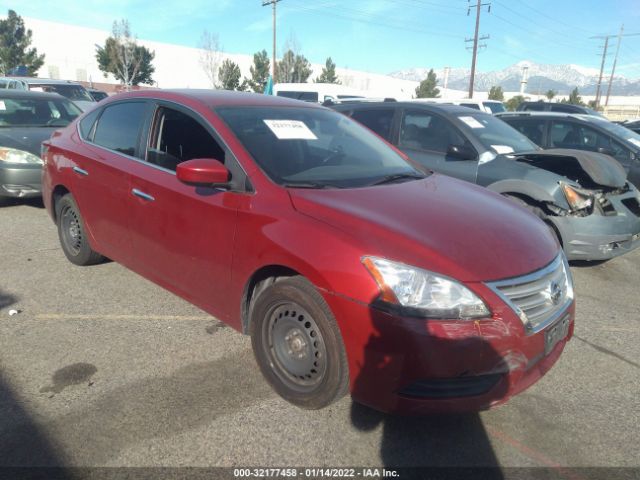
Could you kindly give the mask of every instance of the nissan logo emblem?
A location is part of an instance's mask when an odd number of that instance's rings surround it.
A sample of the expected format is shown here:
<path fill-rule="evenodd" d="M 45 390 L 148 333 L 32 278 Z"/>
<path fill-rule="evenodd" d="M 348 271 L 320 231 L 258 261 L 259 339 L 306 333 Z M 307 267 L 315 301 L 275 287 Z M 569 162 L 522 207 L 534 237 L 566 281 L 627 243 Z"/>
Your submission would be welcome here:
<path fill-rule="evenodd" d="M 553 280 L 550 284 L 549 288 L 550 294 L 550 298 L 552 302 L 554 305 L 558 305 L 560 302 L 562 295 L 562 290 L 558 283 L 554 281 Z"/>

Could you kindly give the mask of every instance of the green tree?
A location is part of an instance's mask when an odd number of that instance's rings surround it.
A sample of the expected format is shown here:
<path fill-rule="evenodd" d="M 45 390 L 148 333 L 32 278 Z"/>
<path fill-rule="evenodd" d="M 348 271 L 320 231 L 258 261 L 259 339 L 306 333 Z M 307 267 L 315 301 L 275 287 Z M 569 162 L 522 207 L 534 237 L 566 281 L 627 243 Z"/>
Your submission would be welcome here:
<path fill-rule="evenodd" d="M 581 98 L 577 87 L 575 87 L 572 91 L 567 99 L 564 99 L 560 102 L 563 103 L 577 105 L 584 105 L 584 103 Z"/>
<path fill-rule="evenodd" d="M 5 75 L 10 70 L 20 66 L 26 67 L 28 75 L 35 75 L 44 63 L 45 54 L 38 55 L 36 48 L 30 48 L 32 37 L 32 31 L 25 28 L 23 19 L 14 10 L 8 10 L 7 18 L 0 20 L 0 74 Z"/>
<path fill-rule="evenodd" d="M 253 58 L 253 64 L 250 69 L 251 78 L 245 78 L 243 82 L 247 89 L 251 89 L 253 92 L 262 93 L 269 76 L 270 62 L 266 50 L 262 50 L 262 51 L 254 53 Z"/>
<path fill-rule="evenodd" d="M 281 61 L 277 63 L 277 76 L 278 82 L 287 83 L 305 83 L 308 79 L 312 72 L 310 63 L 303 55 L 294 53 L 293 50 L 289 49 L 284 54 Z"/>
<path fill-rule="evenodd" d="M 415 90 L 416 96 L 418 98 L 434 98 L 439 97 L 440 91 L 437 87 L 437 76 L 433 69 L 430 69 L 426 77 Z"/>
<path fill-rule="evenodd" d="M 338 78 L 336 74 L 336 64 L 332 61 L 331 57 L 328 57 L 320 75 L 316 78 L 315 83 L 324 83 L 339 84 L 341 83 Z"/>
<path fill-rule="evenodd" d="M 504 94 L 503 90 L 501 86 L 492 86 L 490 89 L 488 96 L 488 99 L 491 100 L 503 101 L 504 99 Z"/>
<path fill-rule="evenodd" d="M 236 63 L 229 59 L 225 59 L 219 69 L 218 75 L 219 83 L 218 88 L 226 90 L 236 90 L 240 91 L 244 90 L 244 83 L 240 85 L 241 72 L 240 67 Z"/>
<path fill-rule="evenodd" d="M 545 93 L 545 97 L 550 101 L 557 95 L 557 92 L 552 89 L 550 89 Z"/>
<path fill-rule="evenodd" d="M 127 90 L 132 86 L 143 84 L 154 84 L 152 76 L 155 70 L 152 64 L 155 54 L 143 46 L 137 44 L 136 38 L 132 34 L 127 19 L 113 22 L 112 35 L 106 39 L 104 46 L 96 45 L 96 57 L 99 69 L 103 72 L 105 77 L 110 73 L 125 86 Z"/>
<path fill-rule="evenodd" d="M 520 103 L 524 102 L 525 98 L 521 95 L 516 95 L 505 102 L 505 107 L 510 111 L 515 111 Z"/>

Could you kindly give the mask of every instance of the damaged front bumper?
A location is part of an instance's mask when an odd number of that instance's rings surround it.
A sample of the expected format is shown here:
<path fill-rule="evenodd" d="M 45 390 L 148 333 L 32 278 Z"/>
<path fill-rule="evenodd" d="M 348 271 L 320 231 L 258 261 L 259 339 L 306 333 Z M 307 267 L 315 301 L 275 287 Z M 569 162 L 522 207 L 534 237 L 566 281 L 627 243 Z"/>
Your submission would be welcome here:
<path fill-rule="evenodd" d="M 607 196 L 607 210 L 595 209 L 591 215 L 585 216 L 553 216 L 549 217 L 561 236 L 566 256 L 570 260 L 607 260 L 629 252 L 640 246 L 640 195 L 634 187 L 622 194 Z"/>

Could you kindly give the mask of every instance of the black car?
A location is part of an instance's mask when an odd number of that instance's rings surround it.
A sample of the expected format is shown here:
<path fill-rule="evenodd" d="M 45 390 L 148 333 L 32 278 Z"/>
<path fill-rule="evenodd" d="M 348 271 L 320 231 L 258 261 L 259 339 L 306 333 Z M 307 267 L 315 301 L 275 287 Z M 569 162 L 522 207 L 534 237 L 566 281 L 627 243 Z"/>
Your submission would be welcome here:
<path fill-rule="evenodd" d="M 55 130 L 66 126 L 82 113 L 76 105 L 58 94 L 13 90 L 0 90 L 0 203 L 4 197 L 36 197 L 41 195 L 41 175 L 42 161 L 40 157 L 42 141 L 48 139 Z"/>
<path fill-rule="evenodd" d="M 555 112 L 564 113 L 574 113 L 599 116 L 603 116 L 598 112 L 588 107 L 579 105 L 560 103 L 555 103 L 539 101 L 526 101 L 519 104 L 516 110 L 519 111 Z"/>
<path fill-rule="evenodd" d="M 87 90 L 89 94 L 96 102 L 100 102 L 102 100 L 106 98 L 108 98 L 108 94 L 104 91 L 93 88 L 87 88 Z"/>
<path fill-rule="evenodd" d="M 558 237 L 569 259 L 602 260 L 614 257 L 640 246 L 640 192 L 627 181 L 624 169 L 611 157 L 601 153 L 564 149 L 542 150 L 525 136 L 495 116 L 460 106 L 413 101 L 415 102 L 367 102 L 337 105 L 333 108 L 357 120 L 397 147 L 415 161 L 431 170 L 481 185 L 518 203 L 546 222 Z"/>
<path fill-rule="evenodd" d="M 628 121 L 620 123 L 619 124 L 635 132 L 636 133 L 640 134 L 640 120 L 635 120 L 631 121 Z"/>
<path fill-rule="evenodd" d="M 500 113 L 498 117 L 516 129 L 542 148 L 566 148 L 599 152 L 613 156 L 624 168 L 630 181 L 640 188 L 640 135 L 623 126 L 611 122 L 602 117 L 598 117 L 587 115 L 554 113 L 525 112 L 521 113 Z"/>

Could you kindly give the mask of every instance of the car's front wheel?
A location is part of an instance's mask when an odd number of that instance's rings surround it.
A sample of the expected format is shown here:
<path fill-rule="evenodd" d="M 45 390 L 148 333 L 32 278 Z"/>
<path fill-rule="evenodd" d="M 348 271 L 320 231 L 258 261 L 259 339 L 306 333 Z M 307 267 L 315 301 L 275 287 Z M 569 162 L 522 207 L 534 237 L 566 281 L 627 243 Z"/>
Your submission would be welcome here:
<path fill-rule="evenodd" d="M 91 247 L 88 240 L 85 226 L 76 203 L 72 195 L 69 193 L 60 198 L 56 205 L 58 234 L 61 245 L 66 257 L 73 263 L 80 266 L 92 265 L 103 261 L 104 257 L 99 253 L 94 251 Z"/>
<path fill-rule="evenodd" d="M 308 409 L 320 409 L 342 397 L 348 391 L 348 369 L 345 350 L 339 328 L 327 304 L 312 284 L 301 276 L 279 278 L 259 293 L 251 308 L 250 331 L 255 357 L 264 376 L 280 396 L 297 406 Z"/>

